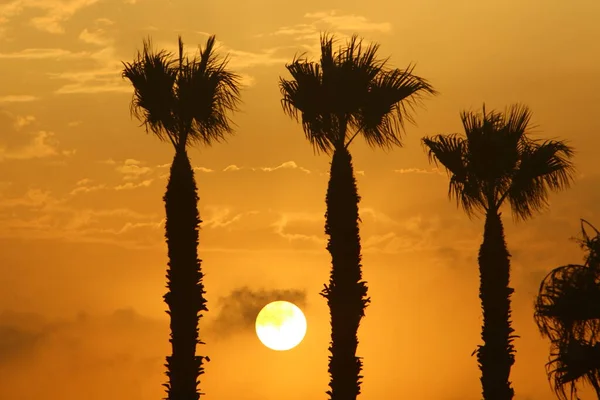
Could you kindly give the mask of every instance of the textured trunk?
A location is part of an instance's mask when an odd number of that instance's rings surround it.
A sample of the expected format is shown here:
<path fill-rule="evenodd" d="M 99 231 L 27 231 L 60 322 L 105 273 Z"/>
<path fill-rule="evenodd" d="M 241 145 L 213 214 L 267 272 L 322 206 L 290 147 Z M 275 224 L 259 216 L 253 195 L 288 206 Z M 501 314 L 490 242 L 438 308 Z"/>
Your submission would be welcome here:
<path fill-rule="evenodd" d="M 483 313 L 482 339 L 484 344 L 480 346 L 477 352 L 484 400 L 512 400 L 514 392 L 509 381 L 510 370 L 514 362 L 513 330 L 511 324 L 510 296 L 514 290 L 509 287 L 510 269 L 510 262 L 499 212 L 490 209 L 486 216 L 483 241 L 479 253 L 480 283 L 480 296 Z"/>
<path fill-rule="evenodd" d="M 356 354 L 358 342 L 357 335 L 358 328 L 368 302 L 366 282 L 362 281 L 360 246 L 358 204 L 360 200 L 357 190 L 350 153 L 344 148 L 334 150 L 326 199 L 326 220 L 325 231 L 329 238 L 327 248 L 332 258 L 332 268 L 329 282 L 321 293 L 327 300 L 331 316 L 331 343 L 329 349 L 331 355 L 329 359 L 330 389 L 327 393 L 332 400 L 355 400 L 360 393 L 362 361 Z"/>
<path fill-rule="evenodd" d="M 164 197 L 166 212 L 166 236 L 169 260 L 167 271 L 167 292 L 164 297 L 170 319 L 172 354 L 166 358 L 168 382 L 164 385 L 167 389 L 167 400 L 199 400 L 200 394 L 197 390 L 198 378 L 203 372 L 202 365 L 205 357 L 195 355 L 198 341 L 198 323 L 203 311 L 207 311 L 199 259 L 197 253 L 199 225 L 201 221 L 197 209 L 198 196 L 192 168 L 185 150 L 177 151 L 172 164 L 166 193 Z"/>

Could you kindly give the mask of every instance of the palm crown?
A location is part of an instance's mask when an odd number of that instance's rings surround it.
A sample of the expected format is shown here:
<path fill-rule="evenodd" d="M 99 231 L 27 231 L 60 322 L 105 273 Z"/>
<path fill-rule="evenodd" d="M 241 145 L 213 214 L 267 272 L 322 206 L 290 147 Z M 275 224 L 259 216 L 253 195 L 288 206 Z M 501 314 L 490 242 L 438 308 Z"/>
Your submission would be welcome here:
<path fill-rule="evenodd" d="M 443 165 L 450 175 L 449 196 L 455 197 L 469 215 L 476 211 L 498 210 L 504 201 L 508 199 L 515 219 L 526 219 L 535 212 L 547 205 L 548 191 L 563 189 L 570 185 L 574 169 L 571 159 L 574 151 L 564 142 L 553 140 L 540 141 L 529 138 L 531 112 L 527 107 L 517 104 L 510 107 L 503 113 L 493 111 L 486 113 L 484 104 L 483 114 L 464 112 L 460 113 L 466 136 L 456 134 L 442 135 L 422 139 L 427 148 L 430 160 Z"/>
<path fill-rule="evenodd" d="M 210 145 L 212 141 L 221 141 L 227 133 L 232 133 L 232 123 L 228 116 L 228 111 L 235 111 L 239 102 L 239 76 L 226 69 L 228 59 L 218 57 L 215 53 L 215 35 L 208 38 L 205 48 L 200 47 L 199 57 L 191 59 L 183 55 L 183 43 L 179 36 L 179 59 L 174 59 L 172 54 L 163 50 L 156 52 L 152 50 L 150 38 L 144 41 L 143 51 L 138 53 L 133 63 L 124 63 L 123 77 L 128 78 L 134 86 L 134 95 L 131 106 L 131 112 L 142 121 L 146 128 L 154 133 L 162 140 L 169 140 L 177 148 L 184 147 L 190 142 L 199 142 Z"/>
<path fill-rule="evenodd" d="M 292 76 L 292 80 L 280 79 L 280 88 L 283 96 L 282 105 L 287 114 L 297 119 L 300 113 L 305 134 L 316 150 L 328 153 L 334 148 L 347 147 L 358 133 L 362 133 L 368 144 L 372 146 L 388 147 L 401 144 L 399 132 L 404 125 L 405 120 L 412 122 L 410 111 L 423 95 L 437 93 L 426 80 L 412 74 L 414 67 L 410 66 L 404 70 L 386 68 L 387 60 L 380 60 L 375 57 L 380 45 L 372 44 L 365 47 L 355 34 L 344 47 L 334 54 L 333 48 L 334 40 L 333 36 L 323 35 L 321 39 L 321 56 L 320 63 L 310 62 L 301 55 L 285 66 Z M 355 129 L 354 135 L 348 139 L 346 127 L 349 125 Z"/>
<path fill-rule="evenodd" d="M 542 281 L 535 303 L 534 318 L 540 332 L 551 340 L 552 346 L 550 361 L 547 365 L 549 378 L 553 378 L 555 391 L 561 400 L 567 398 L 566 389 L 570 388 L 571 398 L 575 397 L 577 392 L 576 384 L 578 379 L 591 384 L 600 396 L 600 322 L 600 242 L 600 232 L 587 221 L 581 219 L 581 227 L 583 238 L 580 243 L 586 252 L 584 265 L 570 264 L 553 269 Z M 596 234 L 592 237 L 587 234 L 584 224 L 588 225 Z"/>

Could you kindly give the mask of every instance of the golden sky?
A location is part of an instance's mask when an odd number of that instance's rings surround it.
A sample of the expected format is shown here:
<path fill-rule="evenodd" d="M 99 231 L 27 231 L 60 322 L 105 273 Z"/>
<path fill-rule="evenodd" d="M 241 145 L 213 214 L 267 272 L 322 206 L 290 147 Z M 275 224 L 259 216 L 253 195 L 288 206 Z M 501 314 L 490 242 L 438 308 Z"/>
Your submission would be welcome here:
<path fill-rule="evenodd" d="M 532 301 L 543 275 L 554 266 L 582 261 L 583 254 L 570 237 L 578 235 L 581 216 L 600 226 L 600 178 L 597 155 L 600 144 L 600 1 L 506 0 L 303 1 L 79 0 L 0 0 L 0 398 L 59 400 L 90 399 L 161 399 L 168 330 L 164 304 L 166 253 L 163 237 L 163 194 L 173 148 L 149 135 L 128 115 L 132 89 L 120 76 L 121 61 L 131 61 L 148 34 L 157 47 L 175 50 L 179 33 L 190 51 L 216 33 L 220 52 L 231 54 L 230 67 L 244 76 L 243 109 L 234 116 L 238 131 L 227 143 L 190 151 L 199 188 L 202 225 L 200 249 L 210 310 L 202 321 L 201 336 L 208 344 L 199 350 L 211 357 L 201 387 L 211 400 L 323 399 L 327 384 L 328 308 L 319 294 L 331 268 L 323 231 L 328 156 L 314 154 L 299 125 L 281 112 L 278 78 L 296 53 L 307 51 L 315 56 L 320 31 L 336 33 L 341 39 L 353 33 L 381 43 L 380 55 L 399 68 L 417 62 L 415 73 L 428 79 L 441 94 L 416 113 L 417 126 L 407 126 L 404 148 L 387 152 L 371 149 L 359 140 L 352 145 L 361 201 L 364 272 L 373 299 L 359 333 L 365 366 L 362 399 L 479 400 L 479 372 L 472 352 L 478 343 L 481 324 L 476 256 L 483 229 L 482 219 L 469 220 L 447 197 L 447 177 L 430 166 L 419 142 L 424 135 L 461 131 L 459 112 L 464 109 L 498 108 L 522 101 L 531 107 L 539 137 L 567 139 L 577 150 L 578 181 L 570 191 L 551 195 L 551 208 L 527 223 L 514 224 L 505 211 L 506 236 L 512 257 L 517 358 L 512 374 L 517 400 L 553 399 L 545 374 L 549 342 L 540 338 L 532 319 Z M 305 342 L 290 352 L 277 353 L 263 347 L 253 333 L 253 317 L 265 301 L 279 297 L 294 300 L 305 310 L 309 325 Z"/>

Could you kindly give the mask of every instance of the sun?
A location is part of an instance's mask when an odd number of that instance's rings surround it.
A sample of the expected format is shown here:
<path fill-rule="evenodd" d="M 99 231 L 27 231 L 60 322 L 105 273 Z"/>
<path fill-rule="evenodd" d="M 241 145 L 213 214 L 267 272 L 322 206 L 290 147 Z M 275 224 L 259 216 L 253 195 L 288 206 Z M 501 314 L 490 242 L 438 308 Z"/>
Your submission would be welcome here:
<path fill-rule="evenodd" d="M 271 349 L 281 351 L 290 350 L 299 344 L 303 339 L 306 333 L 307 327 L 306 319 L 300 308 L 290 302 L 284 301 L 276 301 L 268 304 L 260 311 L 256 319 L 255 327 L 258 338 L 265 346 Z"/>

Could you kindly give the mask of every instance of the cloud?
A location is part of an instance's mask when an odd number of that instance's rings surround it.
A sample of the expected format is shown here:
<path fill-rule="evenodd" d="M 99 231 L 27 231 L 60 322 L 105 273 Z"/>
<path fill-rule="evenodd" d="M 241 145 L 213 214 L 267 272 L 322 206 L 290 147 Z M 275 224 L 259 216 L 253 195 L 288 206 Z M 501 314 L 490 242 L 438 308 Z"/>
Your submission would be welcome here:
<path fill-rule="evenodd" d="M 101 46 L 109 45 L 112 41 L 105 36 L 106 33 L 104 29 L 97 29 L 93 31 L 89 30 L 86 28 L 79 34 L 79 39 L 86 43 Z"/>
<path fill-rule="evenodd" d="M 270 225 L 276 234 L 290 242 L 304 242 L 313 245 L 322 246 L 326 240 L 321 233 L 324 220 L 323 213 L 317 213 L 312 214 L 308 213 L 290 213 L 286 212 L 280 214 L 278 219 Z"/>
<path fill-rule="evenodd" d="M 30 115 L 26 116 L 19 116 L 7 111 L 0 111 L 0 130 L 3 132 L 0 136 L 0 161 L 11 160 L 27 160 L 62 156 L 63 157 L 70 156 L 75 153 L 75 149 L 62 149 L 55 133 L 50 131 L 42 130 L 30 130 L 24 129 L 35 123 L 35 117 Z"/>
<path fill-rule="evenodd" d="M 387 22 L 375 23 L 377 22 L 371 22 L 365 17 L 352 14 L 340 14 L 335 10 L 304 14 L 305 18 L 314 20 L 313 24 L 316 23 L 323 23 L 337 30 L 352 32 L 378 32 L 389 33 L 392 29 L 391 23 Z"/>
<path fill-rule="evenodd" d="M 141 162 L 137 160 L 133 159 L 125 159 L 123 164 L 115 168 L 116 171 L 123 175 L 123 179 L 131 181 L 131 180 L 135 180 L 150 173 L 153 170 L 149 167 L 140 166 Z"/>
<path fill-rule="evenodd" d="M 133 249 L 155 247 L 162 243 L 161 235 L 155 229 L 160 226 L 162 218 L 155 214 L 144 214 L 125 208 L 91 208 L 84 206 L 75 206 L 73 194 L 107 188 L 105 185 L 93 185 L 93 181 L 84 178 L 66 197 L 57 197 L 47 190 L 37 189 L 29 189 L 24 194 L 0 197 L 0 215 L 4 216 L 0 229 L 0 238 L 18 238 L 25 237 L 29 240 L 38 239 L 59 239 L 67 242 L 84 243 L 105 243 Z M 143 181 L 135 185 L 143 186 L 148 184 Z M 121 190 L 130 188 L 126 185 Z"/>
<path fill-rule="evenodd" d="M 0 313 L 0 367 L 3 372 L 3 384 L 10 381 L 11 385 L 0 385 L 0 395 L 4 398 L 32 399 L 42 397 L 52 399 L 76 397 L 75 393 L 85 391 L 85 387 L 98 387 L 89 398 L 96 399 L 110 397 L 110 389 L 101 383 L 109 381 L 120 388 L 118 398 L 135 398 L 141 392 L 151 392 L 164 369 L 163 364 L 167 346 L 157 345 L 168 333 L 168 326 L 165 321 L 147 318 L 127 307 L 107 315 L 81 313 L 77 316 L 62 318 L 44 318 L 38 314 L 6 311 Z M 55 376 L 72 376 L 71 380 L 60 385 L 60 389 L 48 390 L 55 387 Z M 36 385 L 27 384 L 27 376 L 38 376 Z"/>
<path fill-rule="evenodd" d="M 96 20 L 96 28 L 84 28 L 79 35 L 80 41 L 98 48 L 94 51 L 84 53 L 86 57 L 94 63 L 93 67 L 81 70 L 74 70 L 48 74 L 51 79 L 66 81 L 64 85 L 55 90 L 55 93 L 63 95 L 72 94 L 122 93 L 132 93 L 131 85 L 122 79 L 121 74 L 123 66 L 121 62 L 121 58 L 117 53 L 115 45 L 115 31 L 110 20 Z"/>
<path fill-rule="evenodd" d="M 12 103 L 29 102 L 39 100 L 39 97 L 30 95 L 8 95 L 4 96 L 0 96 L 0 103 Z"/>
<path fill-rule="evenodd" d="M 307 169 L 299 166 L 293 161 L 287 161 L 275 167 L 261 167 L 259 168 L 261 171 L 270 172 L 282 169 L 297 169 L 301 171 L 306 173 L 310 173 L 310 170 Z"/>
<path fill-rule="evenodd" d="M 29 48 L 17 52 L 7 53 L 0 53 L 0 59 L 23 59 L 27 60 L 42 59 L 49 59 L 58 60 L 66 58 L 78 58 L 89 57 L 91 53 L 87 52 L 81 52 L 75 53 L 68 50 L 56 48 Z"/>
<path fill-rule="evenodd" d="M 209 168 L 203 167 L 194 167 L 193 170 L 195 171 L 207 173 L 214 172 L 214 170 Z M 169 167 L 170 167 L 170 164 L 165 164 Z M 160 166 L 158 167 L 163 167 L 161 166 Z"/>
<path fill-rule="evenodd" d="M 91 185 L 92 182 L 93 181 L 87 178 L 84 178 L 76 183 L 76 187 L 68 194 L 72 195 L 75 195 L 79 193 L 85 193 L 94 192 L 99 190 L 106 189 L 106 185 L 102 184 L 95 185 Z"/>
<path fill-rule="evenodd" d="M 268 35 L 273 36 L 286 36 L 291 37 L 296 41 L 303 42 L 302 47 L 312 54 L 319 54 L 320 45 L 319 40 L 322 31 L 326 31 L 332 34 L 338 39 L 345 38 L 349 38 L 350 34 L 371 32 L 390 33 L 392 30 L 392 24 L 388 22 L 373 22 L 363 16 L 352 14 L 341 14 L 335 10 L 330 10 L 308 13 L 303 16 L 311 22 L 306 23 L 302 23 L 290 26 L 283 26 Z M 259 34 L 258 37 L 266 36 L 264 34 Z"/>
<path fill-rule="evenodd" d="M 203 219 L 202 228 L 223 228 L 228 227 L 240 221 L 244 217 L 258 214 L 258 211 L 249 211 L 233 214 L 230 209 L 225 207 L 211 206 L 206 206 L 205 210 L 209 216 Z"/>
<path fill-rule="evenodd" d="M 407 168 L 405 169 L 395 169 L 394 171 L 395 173 L 404 174 L 433 174 L 444 175 L 444 173 L 437 168 L 426 169 L 416 168 Z"/>
<path fill-rule="evenodd" d="M 29 125 L 35 121 L 35 117 L 31 115 L 26 115 L 28 116 L 17 116 L 14 125 L 17 130 Z"/>
<path fill-rule="evenodd" d="M 61 34 L 65 32 L 62 23 L 66 22 L 76 13 L 82 9 L 98 2 L 100 0 L 46 0 L 42 2 L 31 0 L 14 0 L 3 8 L 5 9 L 0 8 L 0 16 L 4 14 L 6 19 L 20 14 L 24 9 L 29 8 L 46 11 L 44 15 L 32 18 L 29 23 L 37 29 L 43 31 L 53 34 Z"/>
<path fill-rule="evenodd" d="M 153 171 L 152 167 L 142 166 L 143 162 L 133 159 L 126 159 L 119 164 L 113 159 L 100 161 L 100 163 L 115 166 L 114 170 L 120 174 L 125 182 L 111 187 L 116 191 L 129 190 L 139 188 L 148 187 L 153 183 L 154 179 L 148 177 Z M 76 187 L 70 192 L 71 196 L 81 193 L 87 193 L 109 188 L 106 184 L 91 184 L 91 179 L 82 179 L 76 183 Z M 156 167 L 162 169 L 163 164 Z"/>
<path fill-rule="evenodd" d="M 306 308 L 306 291 L 298 289 L 252 289 L 248 287 L 241 287 L 233 290 L 226 296 L 222 297 L 217 301 L 218 311 L 216 318 L 210 323 L 209 328 L 211 332 L 219 337 L 223 337 L 233 334 L 253 331 L 256 318 L 261 309 L 266 305 L 271 302 L 280 300 L 292 302 L 302 308 Z"/>
<path fill-rule="evenodd" d="M 228 65 L 233 69 L 242 69 L 260 66 L 283 65 L 289 61 L 287 58 L 275 56 L 279 48 L 266 49 L 259 52 L 253 52 L 224 48 L 223 50 L 223 54 L 228 53 L 230 56 L 230 61 Z"/>
<path fill-rule="evenodd" d="M 7 365 L 23 359 L 31 357 L 39 347 L 40 343 L 43 338 L 43 332 L 23 326 L 24 324 L 19 324 L 12 320 L 18 319 L 8 313 L 2 313 L 0 316 L 0 365 Z M 30 314 L 26 316 L 30 319 Z"/>
<path fill-rule="evenodd" d="M 223 169 L 223 172 L 236 171 L 238 171 L 242 169 L 236 165 L 230 165 Z"/>
<path fill-rule="evenodd" d="M 40 189 L 28 189 L 23 196 L 17 197 L 3 197 L 0 201 L 0 209 L 4 209 L 14 207 L 26 207 L 40 209 L 46 209 L 58 206 L 63 202 L 51 196 L 51 192 Z"/>
<path fill-rule="evenodd" d="M 118 185 L 113 188 L 116 190 L 129 190 L 138 188 L 143 187 L 147 187 L 151 185 L 153 181 L 152 179 L 148 179 L 138 183 L 128 182 L 124 184 Z"/>
<path fill-rule="evenodd" d="M 279 170 L 297 170 L 301 171 L 305 173 L 311 173 L 311 171 L 303 167 L 299 166 L 296 162 L 292 161 L 287 161 L 274 167 L 240 167 L 234 164 L 230 165 L 226 167 L 221 171 L 228 172 L 244 170 L 257 171 L 267 172 L 271 172 Z"/>
<path fill-rule="evenodd" d="M 29 134 L 30 140 L 23 145 L 9 148 L 0 144 L 0 161 L 7 160 L 25 160 L 38 158 L 42 158 L 60 155 L 70 155 L 67 153 L 58 150 L 58 143 L 53 132 L 39 131 L 35 133 Z"/>

